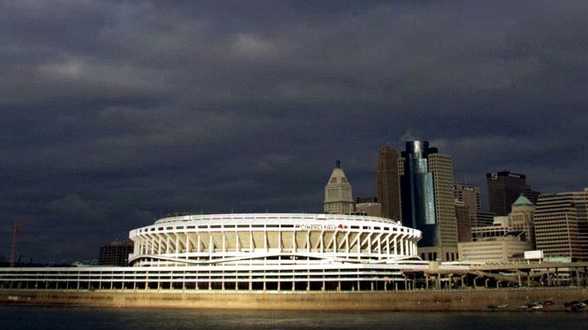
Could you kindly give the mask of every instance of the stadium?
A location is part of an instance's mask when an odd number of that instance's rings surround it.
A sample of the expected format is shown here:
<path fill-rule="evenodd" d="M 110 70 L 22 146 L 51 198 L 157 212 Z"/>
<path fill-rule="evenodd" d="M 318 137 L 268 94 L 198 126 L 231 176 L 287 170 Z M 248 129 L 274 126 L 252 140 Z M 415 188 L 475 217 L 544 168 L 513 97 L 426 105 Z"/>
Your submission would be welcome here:
<path fill-rule="evenodd" d="M 421 236 L 421 231 L 401 226 L 399 222 L 384 218 L 355 215 L 292 213 L 246 213 L 233 214 L 188 215 L 162 218 L 151 225 L 131 230 L 129 236 L 134 243 L 134 252 L 129 257 L 129 267 L 6 268 L 0 271 L 0 288 L 101 290 L 118 289 L 192 290 L 315 291 L 334 290 L 338 291 L 393 290 L 411 289 L 415 282 L 407 278 L 406 271 L 425 270 L 428 264 L 417 257 L 417 243 Z"/>
<path fill-rule="evenodd" d="M 151 225 L 130 231 L 130 238 L 134 243 L 134 253 L 129 256 L 129 263 L 135 267 L 186 267 L 196 270 L 187 286 L 196 289 L 297 290 L 314 290 L 335 289 L 339 290 L 390 289 L 404 281 L 401 271 L 402 265 L 420 264 L 417 257 L 417 243 L 422 234 L 417 230 L 401 226 L 398 222 L 383 218 L 351 215 L 274 213 L 255 213 L 251 214 L 228 214 L 192 215 L 163 218 Z"/>

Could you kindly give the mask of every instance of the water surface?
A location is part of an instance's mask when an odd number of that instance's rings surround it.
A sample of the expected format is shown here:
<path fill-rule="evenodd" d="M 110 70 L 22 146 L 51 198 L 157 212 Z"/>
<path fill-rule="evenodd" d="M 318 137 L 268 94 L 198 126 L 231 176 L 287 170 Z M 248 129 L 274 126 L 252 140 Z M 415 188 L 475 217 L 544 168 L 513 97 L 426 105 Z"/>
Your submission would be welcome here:
<path fill-rule="evenodd" d="M 544 329 L 577 330 L 588 327 L 588 313 L 558 313 L 554 312 L 516 313 L 485 313 L 377 312 L 332 312 L 310 311 L 306 312 L 276 311 L 240 311 L 152 309 L 102 309 L 92 308 L 0 306 L 0 329 L 14 330 L 29 329 L 79 329 L 83 330 L 98 329 L 110 330 L 125 329 L 237 329 L 241 330 L 254 329 L 364 329 L 377 330 L 382 329 L 457 330 L 501 330 L 505 329 L 522 330 L 540 330 Z"/>

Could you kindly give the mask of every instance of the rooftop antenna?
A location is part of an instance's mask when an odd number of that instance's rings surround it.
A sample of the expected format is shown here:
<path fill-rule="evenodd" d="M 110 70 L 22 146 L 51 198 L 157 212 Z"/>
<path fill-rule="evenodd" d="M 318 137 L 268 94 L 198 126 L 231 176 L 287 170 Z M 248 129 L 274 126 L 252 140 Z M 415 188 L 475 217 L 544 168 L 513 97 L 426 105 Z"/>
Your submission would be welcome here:
<path fill-rule="evenodd" d="M 341 161 L 340 160 L 336 160 L 336 168 L 341 168 Z"/>

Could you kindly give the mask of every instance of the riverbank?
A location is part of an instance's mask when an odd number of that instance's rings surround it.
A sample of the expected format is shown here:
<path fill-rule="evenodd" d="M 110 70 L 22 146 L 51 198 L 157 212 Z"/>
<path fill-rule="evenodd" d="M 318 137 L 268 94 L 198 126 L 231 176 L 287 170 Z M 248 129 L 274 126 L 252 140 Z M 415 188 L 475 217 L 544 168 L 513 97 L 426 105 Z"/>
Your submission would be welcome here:
<path fill-rule="evenodd" d="M 114 291 L 110 290 L 98 291 L 46 290 L 0 290 L 0 304 L 57 305 L 91 306 L 96 307 L 184 308 L 205 309 L 246 309 L 269 310 L 323 310 L 402 311 L 489 311 L 488 305 L 502 306 L 502 310 L 515 311 L 521 310 L 520 306 L 536 301 L 553 301 L 553 305 L 545 306 L 545 311 L 563 311 L 565 302 L 588 299 L 588 288 L 537 288 L 527 289 L 514 289 L 429 290 L 388 292 L 268 292 L 232 291 L 188 291 L 174 290 L 158 291 L 142 290 L 138 291 L 126 290 Z"/>

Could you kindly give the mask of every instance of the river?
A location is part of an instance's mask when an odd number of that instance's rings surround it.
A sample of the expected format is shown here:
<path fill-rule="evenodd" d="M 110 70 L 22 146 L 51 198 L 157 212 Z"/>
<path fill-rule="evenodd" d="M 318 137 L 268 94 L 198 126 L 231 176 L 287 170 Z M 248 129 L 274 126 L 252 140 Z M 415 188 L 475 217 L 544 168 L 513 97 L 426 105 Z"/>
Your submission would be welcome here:
<path fill-rule="evenodd" d="M 151 309 L 108 309 L 63 307 L 0 306 L 0 329 L 6 330 L 37 329 L 41 330 L 74 329 L 86 330 L 97 329 L 111 330 L 122 329 L 236 329 L 240 330 L 255 329 L 366 329 L 373 330 L 384 329 L 455 330 L 503 330 L 507 329 L 520 330 L 539 330 L 543 329 L 572 330 L 585 329 L 588 324 L 588 313 L 540 312 L 489 312 L 485 313 L 429 312 L 334 312 L 308 311 L 304 312 L 278 311 L 242 311 Z"/>

